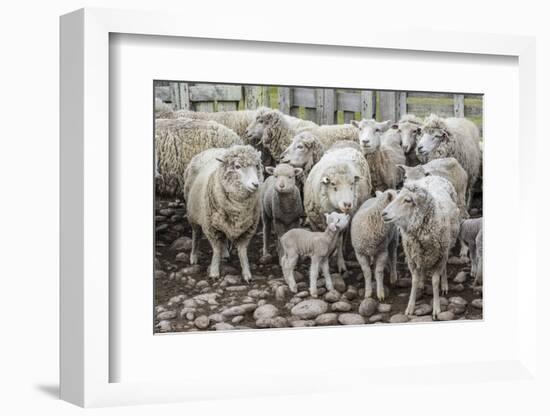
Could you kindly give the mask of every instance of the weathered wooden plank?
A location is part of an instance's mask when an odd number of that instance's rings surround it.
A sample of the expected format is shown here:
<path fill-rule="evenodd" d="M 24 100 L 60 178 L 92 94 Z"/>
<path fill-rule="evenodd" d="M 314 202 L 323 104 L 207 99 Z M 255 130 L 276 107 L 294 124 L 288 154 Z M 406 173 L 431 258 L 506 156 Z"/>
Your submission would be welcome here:
<path fill-rule="evenodd" d="M 410 103 L 409 101 L 408 108 L 408 112 L 416 115 L 419 117 L 426 117 L 432 113 L 437 114 L 441 116 L 450 117 L 454 116 L 454 109 L 452 103 L 445 105 L 422 104 Z"/>
<path fill-rule="evenodd" d="M 171 99 L 170 86 L 159 86 L 155 85 L 155 98 L 157 98 L 164 102 L 171 102 Z"/>
<path fill-rule="evenodd" d="M 396 121 L 402 117 L 403 115 L 407 114 L 407 92 L 399 92 L 398 95 L 398 113 Z"/>
<path fill-rule="evenodd" d="M 309 108 L 316 108 L 316 94 L 315 89 L 311 88 L 292 88 L 292 106 L 304 107 Z"/>
<path fill-rule="evenodd" d="M 238 102 L 230 101 L 222 101 L 217 103 L 217 111 L 236 111 L 238 108 Z"/>
<path fill-rule="evenodd" d="M 189 87 L 187 83 L 171 82 L 169 87 L 171 100 L 173 104 L 175 110 L 186 110 L 190 109 L 189 91 Z"/>
<path fill-rule="evenodd" d="M 214 102 L 195 102 L 194 105 L 195 111 L 208 112 L 214 112 Z"/>
<path fill-rule="evenodd" d="M 355 119 L 355 112 L 349 111 L 344 111 L 344 123 L 346 124 L 350 124 L 348 123 L 352 122 L 350 121 Z"/>
<path fill-rule="evenodd" d="M 300 107 L 291 107 L 288 112 L 284 114 L 290 114 L 291 116 L 299 118 L 300 116 Z"/>
<path fill-rule="evenodd" d="M 320 88 L 316 90 L 316 100 L 317 122 L 319 125 L 324 124 L 334 124 L 335 114 L 335 93 L 333 89 L 326 89 Z"/>
<path fill-rule="evenodd" d="M 454 116 L 457 117 L 464 117 L 464 112 L 465 114 L 464 107 L 464 95 L 462 94 L 455 94 L 454 97 Z"/>
<path fill-rule="evenodd" d="M 244 86 L 244 93 L 245 109 L 255 109 L 262 106 L 269 106 L 269 92 L 268 87 L 262 86 Z"/>
<path fill-rule="evenodd" d="M 290 88 L 284 87 L 278 87 L 278 106 L 279 110 L 285 114 L 290 114 L 291 106 L 291 95 Z"/>
<path fill-rule="evenodd" d="M 240 101 L 242 97 L 242 87 L 233 85 L 198 84 L 189 88 L 190 100 L 194 102 L 213 101 Z"/>
<path fill-rule="evenodd" d="M 371 119 L 375 118 L 376 112 L 376 95 L 374 91 L 361 91 L 360 95 L 361 103 L 361 108 L 360 110 L 362 118 Z"/>
<path fill-rule="evenodd" d="M 338 91 L 336 94 L 336 110 L 340 111 L 349 112 L 361 112 L 361 95 L 358 93 L 345 92 Z"/>
<path fill-rule="evenodd" d="M 315 108 L 305 108 L 305 119 L 311 121 L 318 123 L 317 118 L 317 109 Z"/>
<path fill-rule="evenodd" d="M 464 112 L 464 116 L 467 117 L 480 117 L 483 115 L 483 111 L 481 106 L 479 106 L 465 105 Z"/>
<path fill-rule="evenodd" d="M 443 98 L 452 99 L 454 94 L 446 93 L 422 92 L 407 92 L 407 96 L 413 98 L 436 98 L 441 99 Z"/>
<path fill-rule="evenodd" d="M 381 121 L 389 120 L 396 121 L 398 120 L 399 106 L 398 97 L 398 93 L 391 91 L 379 91 L 380 117 Z"/>
<path fill-rule="evenodd" d="M 477 99 L 482 100 L 483 98 L 483 94 L 464 94 L 464 98 L 467 99 Z"/>

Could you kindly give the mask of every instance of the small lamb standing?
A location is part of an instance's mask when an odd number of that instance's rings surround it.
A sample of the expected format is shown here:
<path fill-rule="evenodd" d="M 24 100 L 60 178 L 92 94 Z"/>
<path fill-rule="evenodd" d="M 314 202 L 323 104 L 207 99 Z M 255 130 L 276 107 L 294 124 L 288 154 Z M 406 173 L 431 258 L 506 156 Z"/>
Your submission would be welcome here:
<path fill-rule="evenodd" d="M 464 257 L 467 251 L 469 254 L 471 267 L 471 271 L 470 273 L 472 277 L 477 278 L 477 236 L 481 233 L 483 226 L 483 217 L 472 219 L 466 219 L 461 223 L 458 237 L 461 243 L 461 249 L 460 256 Z"/>
<path fill-rule="evenodd" d="M 455 158 L 442 158 L 440 159 L 435 159 L 423 165 L 419 165 L 412 167 L 401 165 L 397 166 L 404 170 L 405 181 L 410 180 L 417 180 L 429 176 L 439 176 L 448 180 L 454 187 L 458 198 L 457 202 L 460 212 L 461 219 L 469 218 L 469 214 L 466 208 L 466 191 L 468 184 L 468 176 L 466 172 Z"/>
<path fill-rule="evenodd" d="M 300 256 L 306 256 L 311 258 L 310 273 L 310 295 L 315 298 L 318 296 L 317 287 L 317 280 L 319 272 L 319 267 L 321 267 L 326 283 L 326 287 L 329 291 L 334 289 L 329 269 L 329 258 L 334 251 L 336 247 L 339 237 L 348 225 L 349 221 L 349 215 L 335 212 L 325 215 L 327 225 L 324 232 L 314 232 L 304 229 L 293 229 L 284 234 L 281 239 L 281 246 L 282 250 L 281 265 L 285 280 L 293 293 L 297 293 L 297 287 L 294 275 L 294 269 L 298 261 Z"/>
<path fill-rule="evenodd" d="M 412 277 L 412 285 L 408 305 L 405 311 L 405 315 L 410 315 L 414 313 L 417 290 L 424 287 L 425 276 L 432 276 L 433 298 L 433 318 L 437 317 L 441 311 L 439 293 L 441 279 L 442 281 L 442 290 L 445 294 L 448 290 L 446 266 L 450 248 L 454 245 L 458 233 L 459 223 L 459 212 L 456 202 L 456 194 L 451 184 L 445 179 L 438 177 L 428 177 L 420 180 L 407 182 L 398 195 L 382 212 L 382 217 L 385 222 L 394 222 L 400 230 L 403 242 L 403 247 Z M 449 194 L 450 190 L 454 195 Z"/>
<path fill-rule="evenodd" d="M 357 258 L 362 270 L 365 281 L 365 298 L 370 298 L 372 294 L 372 280 L 371 265 L 375 266 L 375 276 L 377 288 L 377 297 L 381 302 L 385 297 L 383 281 L 385 267 L 389 266 L 391 284 L 397 283 L 397 274 L 396 267 L 399 236 L 397 227 L 392 223 L 385 223 L 382 218 L 382 212 L 397 196 L 397 192 L 393 190 L 388 190 L 384 192 L 376 191 L 376 197 L 366 200 L 353 217 L 351 225 L 351 241 Z"/>
<path fill-rule="evenodd" d="M 468 175 L 468 185 L 466 193 L 466 207 L 469 207 L 472 196 L 474 186 L 480 173 L 481 156 L 479 130 L 475 124 L 464 118 L 442 118 L 432 113 L 425 121 L 422 127 L 421 137 L 417 145 L 416 151 L 421 160 L 429 161 L 440 158 L 450 157 L 454 157 L 464 169 Z"/>
<path fill-rule="evenodd" d="M 395 189 L 402 179 L 401 171 L 397 165 L 401 164 L 405 164 L 406 160 L 401 146 L 382 142 L 382 135 L 387 132 L 391 123 L 390 121 L 380 123 L 373 120 L 368 120 L 364 119 L 359 122 L 353 120 L 351 124 L 359 129 L 359 143 L 370 168 L 370 174 L 374 190 L 378 190 L 383 191 L 387 189 Z"/>
<path fill-rule="evenodd" d="M 189 222 L 192 228 L 192 248 L 190 258 L 191 265 L 198 262 L 197 251 L 198 240 L 201 229 L 209 241 L 213 250 L 209 276 L 217 279 L 220 275 L 220 261 L 226 239 L 235 242 L 242 270 L 243 277 L 248 283 L 251 278 L 247 252 L 249 242 L 256 230 L 260 218 L 261 208 L 259 187 L 263 180 L 262 167 L 259 153 L 251 146 L 234 145 L 228 149 L 209 149 L 194 157 L 185 172 L 185 183 L 184 194 L 187 205 Z"/>
<path fill-rule="evenodd" d="M 357 209 L 369 196 L 372 188 L 368 164 L 361 152 L 351 147 L 329 149 L 312 169 L 306 180 L 304 187 L 304 209 L 310 225 L 314 231 L 320 231 L 326 228 L 325 214 L 337 211 L 352 215 Z M 338 245 L 338 270 L 341 272 L 347 270 L 343 254 L 343 240 L 341 236 Z"/>
<path fill-rule="evenodd" d="M 268 242 L 273 228 L 277 237 L 277 245 L 278 253 L 281 254 L 280 245 L 280 239 L 282 235 L 290 229 L 299 227 L 300 218 L 303 214 L 302 201 L 298 187 L 296 185 L 296 177 L 302 173 L 302 168 L 295 168 L 288 164 L 280 164 L 275 167 L 266 167 L 265 169 L 268 174 L 272 175 L 265 180 L 261 187 L 262 212 L 263 234 L 263 256 L 268 256 Z"/>

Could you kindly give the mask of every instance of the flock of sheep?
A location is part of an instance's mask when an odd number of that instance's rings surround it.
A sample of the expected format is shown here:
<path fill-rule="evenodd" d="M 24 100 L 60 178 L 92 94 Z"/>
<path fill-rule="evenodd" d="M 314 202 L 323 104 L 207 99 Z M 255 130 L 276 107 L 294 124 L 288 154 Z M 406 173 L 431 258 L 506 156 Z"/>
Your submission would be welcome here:
<path fill-rule="evenodd" d="M 431 279 L 433 290 L 433 318 L 440 314 L 439 292 L 448 292 L 447 263 L 451 250 L 460 240 L 462 256 L 469 254 L 474 285 L 482 282 L 482 218 L 469 219 L 468 209 L 472 198 L 473 188 L 480 173 L 481 157 L 479 130 L 473 123 L 463 118 L 445 118 L 432 114 L 424 119 L 407 114 L 396 122 L 390 121 L 361 120 L 341 125 L 319 125 L 268 108 L 208 113 L 183 110 L 156 113 L 155 145 L 157 192 L 185 198 L 192 234 L 191 265 L 198 262 L 197 246 L 201 233 L 206 236 L 213 250 L 208 276 L 219 279 L 221 259 L 228 256 L 235 246 L 245 282 L 251 279 L 247 248 L 262 218 L 263 226 L 263 256 L 269 256 L 269 240 L 274 237 L 284 278 L 290 290 L 296 294 L 297 288 L 293 272 L 300 258 L 310 257 L 310 295 L 317 298 L 317 280 L 320 268 L 327 290 L 333 290 L 329 262 L 331 255 L 336 254 L 338 272 L 345 271 L 344 246 L 350 240 L 365 280 L 365 297 L 373 297 L 372 274 L 376 282 L 376 297 L 384 300 L 383 273 L 388 270 L 392 285 L 397 281 L 396 265 L 398 249 L 401 244 L 412 278 L 411 292 L 405 314 L 414 314 L 417 291 L 423 289 L 426 278 Z"/>

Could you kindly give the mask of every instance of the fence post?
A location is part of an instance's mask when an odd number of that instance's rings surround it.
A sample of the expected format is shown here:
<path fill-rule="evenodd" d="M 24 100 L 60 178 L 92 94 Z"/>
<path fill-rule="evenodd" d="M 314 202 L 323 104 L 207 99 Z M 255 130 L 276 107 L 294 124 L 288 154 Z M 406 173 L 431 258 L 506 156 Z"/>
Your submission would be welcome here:
<path fill-rule="evenodd" d="M 186 83 L 171 82 L 169 85 L 171 101 L 175 110 L 190 110 L 189 89 L 188 84 Z"/>
<path fill-rule="evenodd" d="M 396 120 L 397 122 L 403 115 L 407 114 L 407 92 L 399 92 L 399 109 Z"/>
<path fill-rule="evenodd" d="M 464 117 L 464 95 L 462 94 L 455 94 L 454 97 L 454 116 L 457 117 Z"/>
<path fill-rule="evenodd" d="M 291 103 L 290 96 L 290 88 L 284 87 L 278 87 L 278 107 L 281 112 L 285 114 L 289 114 L 290 112 Z"/>
<path fill-rule="evenodd" d="M 316 100 L 317 122 L 319 125 L 326 124 L 334 124 L 335 108 L 335 93 L 333 89 L 316 89 Z"/>
<path fill-rule="evenodd" d="M 244 86 L 244 93 L 245 109 L 255 109 L 262 106 L 269 106 L 269 92 L 268 87 L 258 86 Z"/>
<path fill-rule="evenodd" d="M 399 106 L 398 97 L 398 93 L 394 92 L 386 91 L 379 91 L 380 115 L 381 121 L 390 120 L 397 121 L 398 117 Z"/>
<path fill-rule="evenodd" d="M 361 91 L 361 117 L 365 119 L 374 119 L 376 115 L 376 94 L 372 91 Z"/>

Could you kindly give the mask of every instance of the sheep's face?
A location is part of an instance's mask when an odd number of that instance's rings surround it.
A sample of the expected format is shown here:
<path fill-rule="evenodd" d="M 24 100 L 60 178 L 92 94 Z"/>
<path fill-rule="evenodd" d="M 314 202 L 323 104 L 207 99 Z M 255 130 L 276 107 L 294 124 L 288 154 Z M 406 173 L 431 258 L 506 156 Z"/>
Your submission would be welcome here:
<path fill-rule="evenodd" d="M 425 197 L 425 192 L 419 191 L 413 191 L 407 188 L 403 188 L 391 201 L 382 212 L 382 218 L 385 223 L 394 223 L 400 226 L 404 226 L 413 215 Z"/>
<path fill-rule="evenodd" d="M 377 191 L 375 192 L 378 205 L 379 204 L 382 204 L 378 206 L 384 207 L 388 206 L 391 202 L 397 198 L 397 191 L 396 191 L 392 189 L 388 189 L 388 190 L 381 192 L 383 191 Z"/>
<path fill-rule="evenodd" d="M 429 175 L 429 173 L 425 171 L 425 168 L 421 165 L 411 167 L 404 165 L 397 165 L 404 173 L 404 179 L 405 181 L 410 180 L 417 180 Z"/>
<path fill-rule="evenodd" d="M 324 176 L 321 181 L 321 186 L 324 188 L 323 191 L 332 206 L 344 213 L 351 213 L 355 207 L 356 185 L 361 178 L 358 176 L 354 176 L 350 174 L 335 174 L 330 176 Z"/>
<path fill-rule="evenodd" d="M 315 139 L 311 134 L 301 133 L 295 137 L 290 145 L 283 153 L 281 157 L 281 162 L 290 164 L 292 166 L 304 168 L 305 166 L 313 161 Z"/>
<path fill-rule="evenodd" d="M 262 139 L 267 128 L 273 124 L 275 120 L 275 115 L 273 110 L 267 111 L 258 112 L 255 119 L 247 128 L 245 134 L 250 143 L 256 144 Z"/>
<path fill-rule="evenodd" d="M 219 160 L 223 166 L 223 186 L 226 192 L 244 196 L 248 195 L 257 191 L 260 185 L 263 181 L 262 166 L 259 152 L 254 151 L 253 156 L 251 152 L 243 158 L 227 156 Z M 251 146 L 236 146 L 240 148 L 247 147 Z"/>
<path fill-rule="evenodd" d="M 288 164 L 280 164 L 276 167 L 266 167 L 266 173 L 273 175 L 275 181 L 274 188 L 278 193 L 292 193 L 295 189 L 296 181 L 296 177 L 302 173 L 302 168 L 295 168 Z"/>
<path fill-rule="evenodd" d="M 345 230 L 349 223 L 350 217 L 348 214 L 334 212 L 329 213 L 325 213 L 325 217 L 328 229 L 334 232 L 339 232 Z"/>
<path fill-rule="evenodd" d="M 359 129 L 359 143 L 364 153 L 373 153 L 377 151 L 381 142 L 381 137 L 384 132 L 387 131 L 391 124 L 391 121 L 377 122 L 374 120 L 366 120 L 364 119 L 359 122 L 354 120 L 350 123 Z"/>
<path fill-rule="evenodd" d="M 416 152 L 421 156 L 427 156 L 443 143 L 449 139 L 449 134 L 445 129 L 441 128 L 436 128 L 434 129 L 422 129 L 421 136 L 420 140 L 418 142 Z"/>
<path fill-rule="evenodd" d="M 405 154 L 408 154 L 416 148 L 417 141 L 421 134 L 421 127 L 417 124 L 409 122 L 403 122 L 405 123 L 400 123 L 396 126 L 401 137 L 402 148 Z"/>

